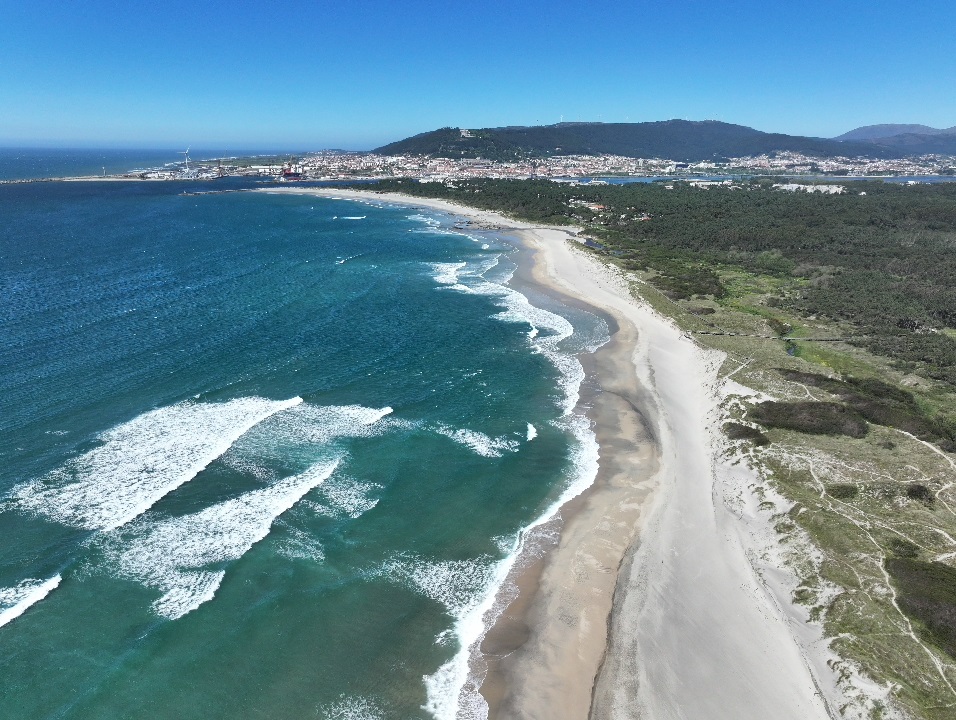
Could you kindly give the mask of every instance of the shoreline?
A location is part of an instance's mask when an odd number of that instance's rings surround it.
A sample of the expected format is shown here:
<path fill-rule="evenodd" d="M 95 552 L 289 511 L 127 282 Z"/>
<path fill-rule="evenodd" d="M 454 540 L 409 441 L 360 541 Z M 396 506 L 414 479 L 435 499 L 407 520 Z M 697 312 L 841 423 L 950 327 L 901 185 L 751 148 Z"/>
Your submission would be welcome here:
<path fill-rule="evenodd" d="M 527 280 L 613 320 L 612 338 L 586 362 L 587 380 L 594 383 L 588 412 L 599 448 L 599 468 L 593 484 L 559 509 L 554 519 L 535 528 L 525 544 L 544 550 L 539 556 L 516 562 L 498 596 L 509 584 L 519 592 L 516 600 L 506 603 L 480 642 L 480 663 L 487 667 L 481 692 L 489 706 L 489 717 L 566 719 L 623 717 L 759 719 L 769 717 L 798 720 L 830 717 L 829 704 L 838 695 L 821 651 L 797 625 L 804 619 L 784 592 L 775 592 L 763 580 L 752 559 L 754 529 L 726 506 L 726 485 L 745 493 L 755 474 L 721 455 L 722 353 L 697 346 L 672 323 L 632 296 L 625 281 L 594 257 L 575 247 L 577 229 L 539 226 L 441 200 L 366 191 L 311 188 L 267 188 L 258 192 L 303 194 L 422 207 L 475 219 L 498 232 L 515 237 L 532 252 Z"/>

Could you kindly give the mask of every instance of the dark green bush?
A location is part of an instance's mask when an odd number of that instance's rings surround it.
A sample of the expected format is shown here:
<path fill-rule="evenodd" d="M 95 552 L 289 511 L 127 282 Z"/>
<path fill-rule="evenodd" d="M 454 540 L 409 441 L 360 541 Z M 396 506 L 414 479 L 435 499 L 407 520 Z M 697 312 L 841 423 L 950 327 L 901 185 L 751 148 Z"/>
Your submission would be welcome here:
<path fill-rule="evenodd" d="M 730 439 L 737 440 L 749 440 L 760 446 L 770 445 L 770 440 L 766 435 L 757 429 L 735 422 L 729 422 L 724 425 L 724 431 Z"/>
<path fill-rule="evenodd" d="M 822 389 L 837 396 L 869 422 L 906 431 L 924 440 L 936 442 L 945 449 L 952 441 L 952 431 L 933 418 L 927 417 L 917 404 L 912 393 L 880 380 L 869 378 L 863 379 L 851 378 L 840 380 L 817 374 L 780 369 L 781 374 L 788 379 Z"/>
<path fill-rule="evenodd" d="M 916 558 L 919 553 L 919 549 L 917 545 L 904 539 L 897 537 L 893 537 L 889 543 L 890 549 L 894 555 L 900 558 Z"/>
<path fill-rule="evenodd" d="M 826 486 L 826 492 L 832 497 L 843 500 L 852 499 L 858 496 L 859 490 L 857 486 L 849 483 L 838 483 L 836 484 L 831 484 Z"/>
<path fill-rule="evenodd" d="M 891 576 L 898 593 L 897 601 L 904 612 L 922 624 L 926 638 L 956 659 L 956 570 L 939 562 L 925 562 L 909 557 L 897 557 L 886 559 L 886 569 Z"/>
<path fill-rule="evenodd" d="M 915 483 L 907 486 L 906 494 L 908 498 L 929 504 L 932 504 L 935 498 L 930 489 L 924 485 L 919 483 Z"/>
<path fill-rule="evenodd" d="M 774 427 L 812 434 L 843 435 L 858 438 L 865 436 L 868 431 L 867 423 L 856 411 L 843 405 L 836 403 L 809 401 L 797 402 L 784 402 L 768 401 L 756 405 L 750 412 L 750 417 L 755 421 L 768 427 Z"/>

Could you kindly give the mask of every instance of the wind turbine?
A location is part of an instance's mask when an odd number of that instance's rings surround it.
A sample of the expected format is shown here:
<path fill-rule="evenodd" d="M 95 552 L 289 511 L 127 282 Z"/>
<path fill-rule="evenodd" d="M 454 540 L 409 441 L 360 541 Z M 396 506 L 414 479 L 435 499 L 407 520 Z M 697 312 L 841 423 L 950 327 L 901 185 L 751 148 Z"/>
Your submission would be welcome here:
<path fill-rule="evenodd" d="M 188 146 L 186 151 L 180 151 L 179 155 L 180 154 L 183 154 L 185 159 L 185 169 L 188 173 L 189 169 L 189 164 L 188 166 L 189 158 L 188 153 L 190 149 Z"/>

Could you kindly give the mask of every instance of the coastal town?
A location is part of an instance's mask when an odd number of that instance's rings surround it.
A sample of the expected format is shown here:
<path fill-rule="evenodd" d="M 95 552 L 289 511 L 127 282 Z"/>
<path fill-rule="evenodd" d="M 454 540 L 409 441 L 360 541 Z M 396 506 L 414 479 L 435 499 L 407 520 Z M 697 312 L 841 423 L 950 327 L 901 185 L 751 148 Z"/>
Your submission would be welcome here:
<path fill-rule="evenodd" d="M 819 178 L 917 178 L 931 176 L 956 176 L 956 156 L 935 154 L 893 159 L 865 157 L 821 157 L 786 151 L 709 161 L 687 162 L 664 158 L 646 158 L 609 154 L 528 156 L 509 161 L 474 158 L 453 158 L 416 154 L 389 155 L 376 152 L 325 150 L 307 153 L 236 156 L 192 159 L 187 152 L 170 152 L 170 162 L 158 167 L 136 168 L 123 172 L 74 177 L 52 177 L 0 180 L 0 184 L 54 180 L 150 180 L 154 181 L 213 180 L 230 177 L 249 177 L 280 182 L 313 181 L 368 181 L 403 178 L 429 182 L 444 182 L 482 178 L 497 179 L 548 179 L 559 182 L 606 178 L 672 178 L 703 182 L 715 179 L 754 175 Z M 177 154 L 185 156 L 182 160 L 175 160 Z"/>
<path fill-rule="evenodd" d="M 956 157 L 936 155 L 891 160 L 860 157 L 821 158 L 790 152 L 781 152 L 750 157 L 730 158 L 725 161 L 688 163 L 658 158 L 637 158 L 614 155 L 568 155 L 528 158 L 508 162 L 463 158 L 445 158 L 416 155 L 384 155 L 368 152 L 323 151 L 305 155 L 300 158 L 270 158 L 271 162 L 256 163 L 254 158 L 227 161 L 220 171 L 216 161 L 200 164 L 199 176 L 215 177 L 219 173 L 241 176 L 255 175 L 273 177 L 278 180 L 314 180 L 318 181 L 407 178 L 429 181 L 443 181 L 478 178 L 520 179 L 543 178 L 562 180 L 596 177 L 703 177 L 727 175 L 820 175 L 846 177 L 956 175 Z M 175 169 L 143 173 L 144 178 L 175 176 Z"/>

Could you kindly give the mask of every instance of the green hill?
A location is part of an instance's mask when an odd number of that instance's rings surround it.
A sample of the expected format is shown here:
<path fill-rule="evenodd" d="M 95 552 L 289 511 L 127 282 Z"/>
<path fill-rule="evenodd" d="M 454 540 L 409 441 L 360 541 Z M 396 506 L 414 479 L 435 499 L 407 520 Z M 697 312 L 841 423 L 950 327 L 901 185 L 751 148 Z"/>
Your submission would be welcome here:
<path fill-rule="evenodd" d="M 519 126 L 470 130 L 446 128 L 424 133 L 377 148 L 375 152 L 383 154 L 413 154 L 455 158 L 481 158 L 500 161 L 517 158 L 577 154 L 584 155 L 611 154 L 634 157 L 664 158 L 687 162 L 722 159 L 782 151 L 792 151 L 821 157 L 846 156 L 894 157 L 910 153 L 904 148 L 890 148 L 866 142 L 838 142 L 834 140 L 762 132 L 748 127 L 716 121 L 669 120 L 643 123 L 563 123 L 546 126 Z"/>

